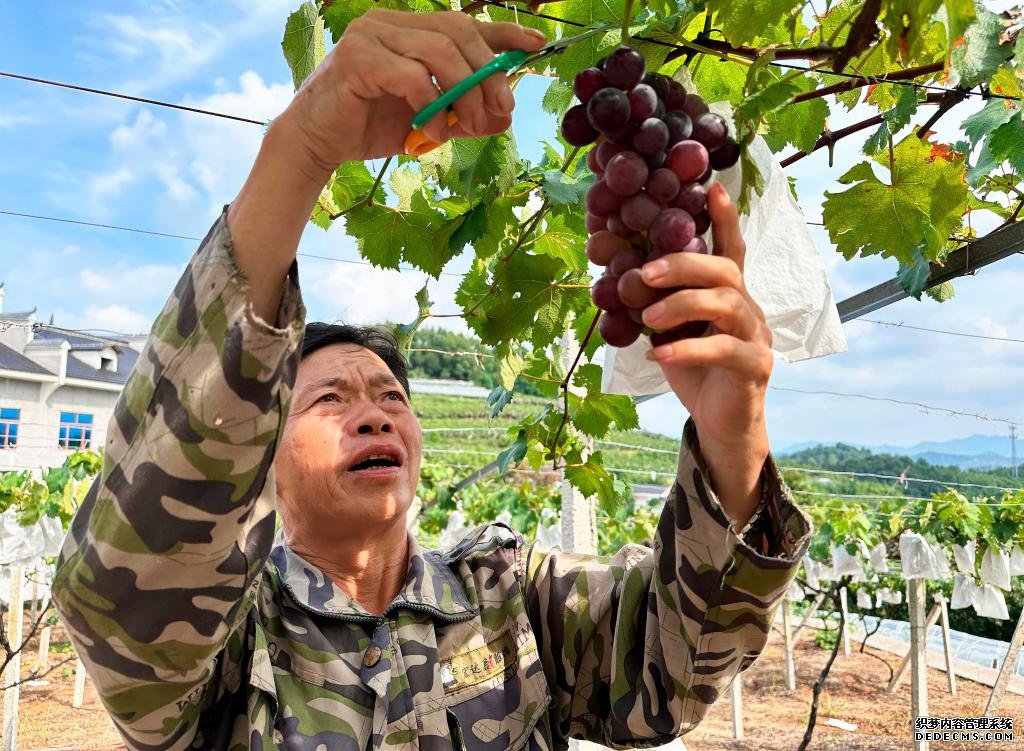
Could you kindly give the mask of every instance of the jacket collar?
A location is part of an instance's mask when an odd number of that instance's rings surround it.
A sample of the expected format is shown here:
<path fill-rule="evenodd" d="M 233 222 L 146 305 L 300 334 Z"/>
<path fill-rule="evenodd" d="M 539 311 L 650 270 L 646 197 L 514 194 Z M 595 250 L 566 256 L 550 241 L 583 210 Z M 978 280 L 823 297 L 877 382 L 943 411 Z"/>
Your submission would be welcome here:
<path fill-rule="evenodd" d="M 470 619 L 476 614 L 459 580 L 435 551 L 424 551 L 413 536 L 409 534 L 409 551 L 408 570 L 403 588 L 385 610 L 384 616 L 403 607 L 426 613 L 440 620 L 452 622 Z M 321 570 L 297 554 L 280 535 L 271 553 L 271 558 L 284 588 L 299 606 L 314 613 L 344 620 L 375 621 L 380 619 L 350 597 Z"/>

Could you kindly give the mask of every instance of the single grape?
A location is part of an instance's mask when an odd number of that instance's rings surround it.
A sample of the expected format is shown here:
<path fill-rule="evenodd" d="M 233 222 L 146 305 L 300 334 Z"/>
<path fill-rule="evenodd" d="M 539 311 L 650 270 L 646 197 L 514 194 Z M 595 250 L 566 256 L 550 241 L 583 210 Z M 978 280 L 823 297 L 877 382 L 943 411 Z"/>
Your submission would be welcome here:
<path fill-rule="evenodd" d="M 592 143 L 597 139 L 598 133 L 592 126 L 588 119 L 586 108 L 582 105 L 575 105 L 567 111 L 562 121 L 561 128 L 562 135 L 568 143 L 574 146 L 582 146 Z"/>
<path fill-rule="evenodd" d="M 710 154 L 710 164 L 716 170 L 725 170 L 735 165 L 739 158 L 740 154 L 740 146 L 734 139 L 728 138 L 725 143 Z"/>
<path fill-rule="evenodd" d="M 642 189 L 649 176 L 649 169 L 643 158 L 638 154 L 632 151 L 623 151 L 610 159 L 607 163 L 605 181 L 609 189 L 621 196 L 629 196 L 633 195 Z"/>
<path fill-rule="evenodd" d="M 703 144 L 710 152 L 720 147 L 725 143 L 728 136 L 728 130 L 724 119 L 719 115 L 709 112 L 698 116 L 693 121 L 693 129 L 691 138 Z"/>
<path fill-rule="evenodd" d="M 708 327 L 708 322 L 704 321 L 689 321 L 675 328 L 650 334 L 650 338 L 652 345 L 656 347 L 684 339 L 700 337 L 705 333 Z"/>
<path fill-rule="evenodd" d="M 633 145 L 637 152 L 646 156 L 652 156 L 665 150 L 669 139 L 668 126 L 660 119 L 651 117 L 642 121 L 633 137 Z"/>
<path fill-rule="evenodd" d="M 658 169 L 663 166 L 666 159 L 666 153 L 663 151 L 659 151 L 652 155 L 644 157 L 650 171 Z"/>
<path fill-rule="evenodd" d="M 666 107 L 669 111 L 682 109 L 687 97 L 686 91 L 681 84 L 673 79 L 669 79 L 669 90 L 667 95 L 664 99 Z"/>
<path fill-rule="evenodd" d="M 594 93 L 585 105 L 588 121 L 593 128 L 606 133 L 618 129 L 629 121 L 630 114 L 629 100 L 625 93 L 616 88 L 610 87 L 605 87 Z M 580 108 L 584 105 L 576 105 Z M 574 107 L 568 111 L 573 111 Z"/>
<path fill-rule="evenodd" d="M 713 174 L 714 169 L 710 163 L 710 153 L 709 155 L 709 162 L 707 167 L 701 175 L 696 178 L 696 182 L 706 185 L 709 181 Z"/>
<path fill-rule="evenodd" d="M 688 94 L 684 103 L 679 107 L 693 120 L 705 113 L 710 111 L 705 101 L 697 94 Z"/>
<path fill-rule="evenodd" d="M 682 209 L 693 216 L 703 210 L 706 205 L 706 190 L 702 184 L 696 182 L 682 184 L 676 197 L 672 204 L 674 207 Z"/>
<path fill-rule="evenodd" d="M 695 229 L 695 235 L 702 235 L 707 232 L 710 227 L 711 223 L 710 217 L 706 209 L 692 216 L 694 217 Z"/>
<path fill-rule="evenodd" d="M 638 268 L 644 264 L 646 257 L 643 251 L 633 246 L 630 246 L 619 251 L 611 261 L 608 267 L 608 271 L 613 275 L 617 277 L 629 270 Z"/>
<path fill-rule="evenodd" d="M 603 230 L 607 229 L 607 222 L 606 217 L 599 216 L 588 212 L 585 221 L 587 232 L 591 234 Z"/>
<path fill-rule="evenodd" d="M 619 298 L 617 287 L 618 278 L 607 272 L 595 281 L 591 289 L 591 296 L 595 305 L 602 310 L 609 311 L 615 311 L 621 309 L 623 306 Z"/>
<path fill-rule="evenodd" d="M 603 179 L 598 179 L 588 191 L 586 197 L 586 205 L 589 212 L 599 216 L 606 216 L 618 210 L 621 202 L 621 198 L 607 187 Z"/>
<path fill-rule="evenodd" d="M 646 192 L 656 201 L 663 204 L 667 204 L 673 201 L 679 192 L 680 186 L 680 181 L 674 172 L 666 168 L 659 168 L 650 173 L 646 186 Z"/>
<path fill-rule="evenodd" d="M 645 70 L 645 64 L 643 56 L 634 48 L 624 45 L 617 48 L 607 57 L 603 70 L 605 76 L 610 86 L 616 87 L 624 91 L 630 90 L 642 80 Z"/>
<path fill-rule="evenodd" d="M 593 148 L 587 152 L 587 163 L 589 168 L 595 175 L 599 177 L 603 175 L 604 169 L 597 161 L 597 148 Z"/>
<path fill-rule="evenodd" d="M 638 232 L 647 230 L 658 216 L 661 211 L 660 205 L 645 193 L 641 192 L 626 199 L 622 203 L 620 210 L 621 219 L 628 227 Z"/>
<path fill-rule="evenodd" d="M 705 241 L 700 236 L 695 236 L 682 250 L 681 252 L 688 253 L 708 254 L 708 247 Z"/>
<path fill-rule="evenodd" d="M 670 208 L 661 212 L 650 226 L 649 239 L 656 248 L 674 252 L 682 251 L 695 235 L 695 224 L 693 218 L 684 210 L 677 208 Z"/>
<path fill-rule="evenodd" d="M 692 132 L 692 122 L 687 114 L 680 111 L 670 111 L 663 118 L 669 130 L 668 148 L 679 142 L 689 138 Z"/>
<path fill-rule="evenodd" d="M 608 230 L 619 236 L 627 239 L 633 236 L 634 232 L 623 223 L 618 213 L 612 213 L 607 216 L 606 222 Z"/>
<path fill-rule="evenodd" d="M 644 282 L 641 270 L 637 268 L 626 271 L 618 280 L 618 292 L 621 302 L 629 308 L 644 309 L 659 299 L 661 295 L 661 290 L 650 287 Z"/>
<path fill-rule="evenodd" d="M 636 124 L 630 121 L 611 131 L 604 132 L 606 138 L 618 144 L 628 147 L 636 130 Z"/>
<path fill-rule="evenodd" d="M 625 146 L 606 140 L 600 143 L 595 149 L 597 154 L 596 159 L 599 167 L 603 170 L 607 168 L 608 161 L 616 154 L 626 149 Z"/>
<path fill-rule="evenodd" d="M 631 319 L 626 310 L 620 309 L 611 312 L 607 312 L 602 315 L 598 325 L 599 330 L 604 341 L 611 346 L 618 347 L 627 347 L 638 339 L 642 330 L 642 325 Z"/>
<path fill-rule="evenodd" d="M 702 175 L 709 165 L 708 153 L 704 146 L 696 141 L 690 139 L 681 141 L 671 148 L 667 155 L 666 166 L 674 171 L 682 183 L 692 182 Z"/>
<path fill-rule="evenodd" d="M 659 100 L 665 100 L 668 95 L 669 89 L 669 78 L 662 74 L 655 72 L 647 72 L 642 82 L 653 88 Z"/>
<path fill-rule="evenodd" d="M 631 248 L 629 241 L 606 230 L 602 230 L 591 235 L 588 239 L 586 245 L 586 250 L 589 260 L 600 266 L 608 266 L 618 252 Z"/>
<path fill-rule="evenodd" d="M 652 115 L 659 101 L 654 89 L 646 84 L 640 83 L 635 86 L 629 91 L 628 95 L 631 111 L 631 119 L 637 122 L 641 122 Z"/>
<path fill-rule="evenodd" d="M 575 77 L 573 87 L 574 93 L 578 99 L 582 104 L 586 104 L 595 92 L 608 86 L 607 79 L 601 70 L 595 67 L 581 70 Z"/>

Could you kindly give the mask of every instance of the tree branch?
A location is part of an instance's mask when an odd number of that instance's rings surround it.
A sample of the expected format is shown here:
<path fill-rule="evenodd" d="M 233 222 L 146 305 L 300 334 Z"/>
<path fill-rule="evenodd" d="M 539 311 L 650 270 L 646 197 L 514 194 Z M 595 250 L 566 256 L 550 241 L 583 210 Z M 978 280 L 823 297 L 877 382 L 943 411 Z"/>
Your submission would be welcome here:
<path fill-rule="evenodd" d="M 835 131 L 829 131 L 823 134 L 817 141 L 811 151 L 799 151 L 780 161 L 780 166 L 787 167 L 814 152 L 822 148 L 833 144 L 845 137 L 876 125 L 880 125 L 884 120 L 883 116 L 879 114 Z M 924 104 L 938 104 L 945 94 L 929 94 Z"/>
<path fill-rule="evenodd" d="M 838 634 L 828 660 L 820 672 L 818 677 L 812 685 L 812 701 L 808 721 L 808 725 L 797 751 L 806 751 L 812 738 L 817 717 L 820 694 L 827 679 L 830 670 L 836 658 L 842 640 L 841 634 L 845 625 L 845 619 L 843 611 L 839 604 L 839 590 L 850 582 L 851 576 L 843 576 L 829 591 L 829 597 L 833 602 L 839 614 Z"/>
<path fill-rule="evenodd" d="M 852 25 L 846 42 L 833 59 L 833 72 L 842 72 L 850 61 L 869 47 L 878 36 L 877 18 L 881 10 L 882 0 L 867 0 Z"/>
<path fill-rule="evenodd" d="M 587 332 L 579 347 L 574 360 L 565 377 L 560 384 L 563 394 L 563 414 L 552 445 L 552 451 L 554 455 L 552 462 L 552 470 L 558 470 L 556 449 L 562 432 L 568 419 L 568 387 L 574 372 L 596 328 L 602 314 L 602 310 L 597 310 L 591 322 Z"/>
<path fill-rule="evenodd" d="M 938 62 L 932 64 L 886 73 L 880 76 L 863 76 L 855 78 L 798 95 L 791 100 L 793 104 L 851 90 L 868 85 L 912 79 L 941 71 L 944 67 L 944 63 Z"/>
<path fill-rule="evenodd" d="M 918 138 L 925 139 L 937 121 L 957 104 L 963 101 L 968 95 L 968 91 L 958 86 L 957 88 L 943 94 L 937 110 L 927 122 L 918 129 L 917 134 Z"/>

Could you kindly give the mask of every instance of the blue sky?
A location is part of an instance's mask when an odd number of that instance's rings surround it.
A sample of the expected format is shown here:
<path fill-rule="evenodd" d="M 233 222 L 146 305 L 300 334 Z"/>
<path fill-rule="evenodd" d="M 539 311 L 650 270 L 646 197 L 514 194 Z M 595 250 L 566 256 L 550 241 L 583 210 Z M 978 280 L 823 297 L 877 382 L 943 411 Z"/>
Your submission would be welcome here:
<path fill-rule="evenodd" d="M 201 237 L 224 204 L 233 199 L 259 146 L 262 128 L 0 78 L 0 210 L 39 214 Z M 29 4 L 0 0 L 0 70 L 118 91 L 261 119 L 277 115 L 292 97 L 291 78 L 279 49 L 284 22 L 295 1 L 201 3 L 171 0 L 136 3 Z M 6 283 L 5 310 L 38 308 L 40 317 L 68 327 L 138 331 L 147 329 L 195 247 L 195 243 L 0 215 L 0 280 Z M 774 385 L 885 396 L 1012 419 L 1024 419 L 1019 383 L 1024 382 L 1020 344 L 958 338 L 856 322 L 845 325 L 851 351 L 814 361 L 775 365 Z M 983 433 L 1005 434 L 1005 426 L 878 402 L 772 391 L 769 395 L 769 426 L 776 448 L 807 440 L 903 444 Z M 967 333 L 1022 338 L 1024 259 L 1016 256 L 957 283 L 958 295 L 951 303 L 904 301 L 869 317 Z M 311 318 L 360 320 L 410 319 L 422 275 L 302 258 L 299 263 Z M 807 219 L 819 220 L 823 190 L 838 190 L 835 179 L 861 158 L 854 147 L 839 147 L 832 170 L 823 151 L 791 167 Z M 812 228 L 838 301 L 894 275 L 895 264 L 875 259 L 843 261 L 820 228 Z M 514 128 L 522 152 L 536 159 L 539 139 L 551 135 L 555 122 L 538 107 L 546 83 L 538 78 L 520 86 Z M 340 226 L 326 233 L 310 226 L 299 252 L 353 259 L 359 256 Z M 686 416 L 669 396 L 641 406 L 643 427 L 677 435 Z M 446 277 L 430 288 L 438 310 L 451 298 L 458 278 Z"/>

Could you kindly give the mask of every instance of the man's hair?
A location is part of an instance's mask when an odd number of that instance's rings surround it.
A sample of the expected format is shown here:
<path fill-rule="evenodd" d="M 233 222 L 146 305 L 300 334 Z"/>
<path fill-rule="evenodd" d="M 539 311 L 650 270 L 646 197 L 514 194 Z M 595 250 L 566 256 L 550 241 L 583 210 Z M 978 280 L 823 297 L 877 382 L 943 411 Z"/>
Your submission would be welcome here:
<path fill-rule="evenodd" d="M 333 344 L 353 344 L 370 350 L 381 358 L 405 390 L 406 395 L 411 396 L 408 378 L 408 367 L 394 334 L 390 329 L 380 326 L 360 326 L 319 322 L 312 322 L 306 324 L 301 350 L 301 360 L 322 347 Z"/>

